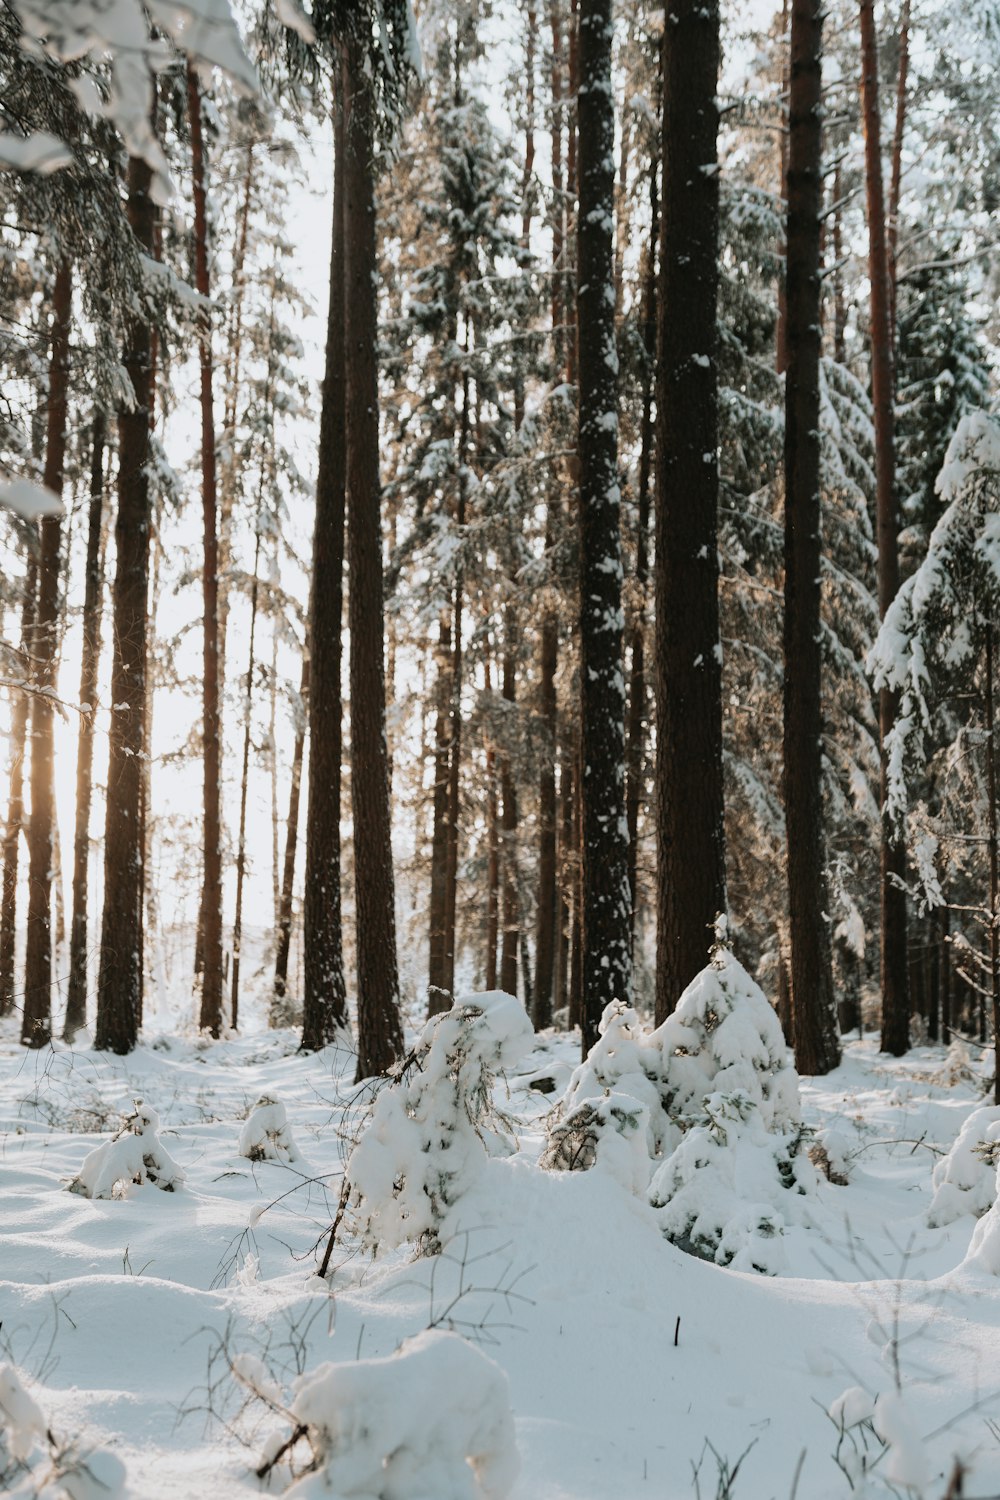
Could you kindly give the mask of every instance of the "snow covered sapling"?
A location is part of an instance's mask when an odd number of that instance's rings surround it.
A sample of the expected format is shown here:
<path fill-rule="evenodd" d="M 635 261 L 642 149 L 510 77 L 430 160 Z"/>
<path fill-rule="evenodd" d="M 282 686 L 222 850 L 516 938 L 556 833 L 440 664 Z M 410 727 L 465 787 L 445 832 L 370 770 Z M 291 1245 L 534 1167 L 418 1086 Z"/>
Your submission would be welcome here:
<path fill-rule="evenodd" d="M 285 1106 L 272 1095 L 263 1094 L 240 1129 L 239 1155 L 255 1162 L 267 1160 L 291 1164 L 299 1162 L 301 1158 L 288 1123 Z"/>
<path fill-rule="evenodd" d="M 76 1178 L 69 1185 L 69 1191 L 94 1199 L 122 1198 L 127 1196 L 132 1185 L 151 1183 L 162 1190 L 171 1192 L 184 1181 L 184 1171 L 171 1157 L 158 1138 L 159 1118 L 155 1111 L 137 1099 L 132 1114 L 128 1116 L 114 1138 L 91 1151 L 85 1159 Z"/>
<path fill-rule="evenodd" d="M 649 1127 L 649 1109 L 629 1094 L 610 1093 L 597 1100 L 584 1100 L 567 1114 L 557 1119 L 549 1129 L 547 1143 L 540 1160 L 540 1167 L 552 1170 L 588 1170 L 598 1162 L 632 1192 L 639 1194 L 645 1190 L 649 1175 L 649 1159 L 646 1146 Z"/>
<path fill-rule="evenodd" d="M 282 1460 L 295 1467 L 297 1451 L 305 1444 L 310 1458 L 287 1492 L 300 1497 L 336 1495 L 341 1500 L 502 1500 L 511 1490 L 520 1467 L 505 1373 L 486 1355 L 455 1333 L 429 1329 L 403 1343 L 391 1356 L 342 1364 L 326 1363 L 295 1380 L 289 1399 L 255 1356 L 236 1356 L 230 1364 L 235 1377 L 287 1424 L 272 1435 L 256 1473 L 263 1478 Z"/>
<path fill-rule="evenodd" d="M 0 1362 L 0 1491 L 14 1499 L 49 1495 L 55 1500 L 116 1500 L 122 1493 L 126 1476 L 125 1467 L 115 1455 L 103 1450 L 87 1448 L 74 1439 L 63 1443 L 52 1432 L 38 1403 L 27 1390 L 13 1365 Z"/>
<path fill-rule="evenodd" d="M 970 1112 L 950 1150 L 934 1166 L 932 1180 L 934 1195 L 928 1214 L 928 1223 L 933 1227 L 945 1226 L 967 1213 L 980 1217 L 994 1204 L 997 1187 L 997 1169 L 1000 1164 L 1000 1107 L 988 1106 Z"/>
<path fill-rule="evenodd" d="M 364 1246 L 394 1248 L 408 1241 L 417 1241 L 425 1252 L 432 1253 L 458 1229 L 456 1208 L 480 1174 L 488 1155 L 509 1154 L 515 1147 L 505 1122 L 493 1107 L 492 1092 L 497 1075 L 515 1065 L 533 1043 L 533 1028 L 519 1001 L 501 992 L 489 992 L 457 1001 L 451 1010 L 428 1021 L 407 1068 L 377 1095 L 367 1124 L 347 1163 L 345 1179 L 349 1207 Z"/>

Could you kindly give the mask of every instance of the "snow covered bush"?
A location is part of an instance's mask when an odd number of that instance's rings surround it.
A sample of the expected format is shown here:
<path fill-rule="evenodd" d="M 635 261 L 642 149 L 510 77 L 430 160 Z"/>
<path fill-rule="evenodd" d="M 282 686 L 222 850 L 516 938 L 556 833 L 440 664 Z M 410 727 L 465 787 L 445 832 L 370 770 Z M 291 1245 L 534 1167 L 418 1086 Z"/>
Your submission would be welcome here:
<path fill-rule="evenodd" d="M 266 1094 L 261 1096 L 241 1128 L 239 1140 L 239 1155 L 254 1162 L 267 1160 L 293 1164 L 301 1160 L 287 1117 L 285 1106 L 272 1096 Z"/>
<path fill-rule="evenodd" d="M 347 1163 L 348 1204 L 364 1246 L 393 1248 L 407 1241 L 419 1242 L 423 1250 L 433 1253 L 457 1228 L 456 1209 L 481 1172 L 488 1155 L 508 1155 L 515 1147 L 504 1120 L 493 1108 L 492 1091 L 497 1075 L 515 1065 L 532 1044 L 534 1032 L 522 1005 L 512 997 L 498 990 L 457 1001 L 450 1011 L 429 1020 L 406 1069 L 377 1095 L 368 1122 Z"/>
<path fill-rule="evenodd" d="M 116 1500 L 122 1493 L 126 1476 L 124 1465 L 115 1455 L 101 1449 L 89 1449 L 74 1440 L 60 1442 L 50 1428 L 39 1404 L 26 1389 L 15 1368 L 7 1363 L 0 1365 L 0 1492 L 14 1500 L 33 1500 L 41 1495 L 54 1500 Z"/>
<path fill-rule="evenodd" d="M 127 1196 L 131 1186 L 150 1183 L 165 1191 L 172 1191 L 184 1181 L 184 1171 L 170 1156 L 158 1138 L 159 1116 L 141 1100 L 135 1100 L 133 1113 L 125 1119 L 122 1127 L 114 1138 L 91 1151 L 85 1159 L 76 1178 L 69 1185 L 69 1191 L 94 1199 L 121 1198 Z"/>
<path fill-rule="evenodd" d="M 810 1192 L 818 1181 L 815 1169 L 802 1151 L 798 1078 L 789 1060 L 779 1021 L 765 996 L 731 952 L 720 942 L 709 964 L 685 990 L 674 1013 L 652 1032 L 644 1033 L 634 1010 L 614 1003 L 603 1014 L 598 1041 L 573 1076 L 562 1108 L 552 1116 L 542 1166 L 559 1169 L 588 1169 L 605 1158 L 620 1179 L 641 1193 L 647 1186 L 664 1235 L 691 1252 L 737 1268 L 777 1272 L 783 1263 L 780 1242 L 789 1205 L 788 1191 Z M 645 1123 L 646 1165 L 636 1160 L 633 1144 L 640 1121 Z"/>
<path fill-rule="evenodd" d="M 987 1106 L 975 1110 L 968 1116 L 948 1153 L 935 1164 L 932 1177 L 934 1196 L 928 1214 L 930 1227 L 942 1227 L 967 1214 L 982 1216 L 995 1202 L 997 1169 L 1000 1162 L 1000 1106 Z"/>
<path fill-rule="evenodd" d="M 835 1399 L 827 1413 L 839 1433 L 834 1459 L 848 1481 L 852 1494 L 898 1496 L 901 1489 L 912 1495 L 926 1495 L 935 1475 L 935 1467 L 928 1454 L 920 1420 L 910 1408 L 905 1391 L 884 1391 L 873 1398 L 863 1387 L 851 1386 Z"/>
<path fill-rule="evenodd" d="M 452 1331 L 428 1330 L 408 1340 L 391 1356 L 338 1364 L 327 1363 L 297 1379 L 289 1403 L 255 1356 L 237 1356 L 232 1362 L 233 1372 L 243 1385 L 290 1421 L 293 1430 L 275 1432 L 257 1472 L 265 1476 L 283 1456 L 294 1462 L 294 1449 L 306 1440 L 312 1459 L 287 1492 L 299 1497 L 336 1495 L 337 1500 L 502 1500 L 512 1488 L 520 1468 L 506 1375 L 487 1355 Z"/>
<path fill-rule="evenodd" d="M 790 1201 L 816 1187 L 816 1169 L 800 1149 L 800 1132 L 776 1133 L 767 1130 L 758 1104 L 743 1092 L 714 1093 L 703 1101 L 705 1121 L 692 1127 L 670 1157 L 656 1170 L 648 1193 L 663 1235 L 690 1253 L 739 1270 L 752 1270 L 776 1276 L 786 1268 L 781 1238 Z"/>
<path fill-rule="evenodd" d="M 976 1225 L 963 1267 L 1000 1278 L 1000 1164 L 993 1176 L 992 1190 L 993 1201 Z"/>

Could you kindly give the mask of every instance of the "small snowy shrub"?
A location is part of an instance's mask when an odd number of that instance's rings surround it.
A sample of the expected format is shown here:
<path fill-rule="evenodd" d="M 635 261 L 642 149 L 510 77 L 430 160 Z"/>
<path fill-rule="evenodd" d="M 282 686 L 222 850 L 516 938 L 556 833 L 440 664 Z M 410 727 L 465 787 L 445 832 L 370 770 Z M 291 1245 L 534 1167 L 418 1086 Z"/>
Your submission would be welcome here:
<path fill-rule="evenodd" d="M 497 1074 L 514 1066 L 533 1043 L 533 1028 L 519 1001 L 501 992 L 490 992 L 457 1002 L 451 1010 L 428 1021 L 408 1069 L 377 1095 L 369 1119 L 346 1167 L 348 1202 L 363 1242 L 368 1248 L 399 1246 L 409 1239 L 431 1253 L 455 1231 L 455 1208 L 480 1174 L 488 1155 L 508 1154 L 515 1148 L 505 1124 L 492 1107 L 492 1090 Z"/>
<path fill-rule="evenodd" d="M 860 1386 L 852 1386 L 835 1399 L 828 1409 L 828 1415 L 837 1430 L 838 1438 L 834 1459 L 847 1479 L 853 1494 L 898 1496 L 901 1489 L 912 1495 L 926 1495 L 934 1476 L 934 1467 L 928 1455 L 920 1421 L 909 1408 L 905 1393 L 895 1391 L 883 1392 L 874 1398 Z"/>
<path fill-rule="evenodd" d="M 799 1148 L 800 1133 L 778 1134 L 767 1131 L 758 1104 L 740 1091 L 729 1094 L 715 1092 L 704 1101 L 706 1122 L 690 1129 L 679 1146 L 656 1171 L 648 1193 L 663 1235 L 690 1253 L 736 1269 L 775 1275 L 786 1269 L 782 1241 L 787 1211 L 795 1196 L 812 1190 L 816 1183 L 816 1170 Z"/>
<path fill-rule="evenodd" d="M 62 1442 L 53 1434 L 38 1403 L 27 1391 L 14 1367 L 9 1364 L 0 1364 L 0 1492 L 14 1500 L 44 1496 L 56 1500 L 115 1500 L 122 1494 L 126 1476 L 124 1465 L 115 1455 L 100 1449 L 88 1449 L 76 1440 Z"/>
<path fill-rule="evenodd" d="M 976 1225 L 969 1248 L 963 1264 L 965 1268 L 978 1271 L 994 1277 L 1000 1277 L 1000 1166 L 994 1175 L 992 1203 Z"/>
<path fill-rule="evenodd" d="M 933 1077 L 932 1081 L 940 1086 L 953 1087 L 962 1082 L 978 1080 L 979 1075 L 972 1063 L 967 1045 L 959 1036 L 954 1036 L 950 1045 L 942 1066 Z"/>
<path fill-rule="evenodd" d="M 184 1181 L 184 1171 L 170 1156 L 158 1138 L 159 1116 L 141 1100 L 136 1100 L 133 1114 L 127 1117 L 117 1136 L 88 1153 L 77 1176 L 69 1185 L 69 1191 L 91 1198 L 104 1199 L 126 1197 L 131 1185 L 141 1185 L 148 1182 L 165 1191 L 172 1191 Z"/>
<path fill-rule="evenodd" d="M 612 1173 L 630 1192 L 641 1193 L 645 1188 L 649 1174 L 649 1161 L 647 1152 L 648 1108 L 629 1095 L 613 1092 L 595 1101 L 586 1100 L 557 1121 L 550 1130 L 539 1165 L 550 1170 L 587 1170 L 596 1165 Z"/>
<path fill-rule="evenodd" d="M 1000 1162 L 1000 1106 L 987 1106 L 975 1110 L 968 1116 L 949 1152 L 935 1164 L 932 1177 L 934 1196 L 927 1216 L 930 1227 L 942 1227 L 967 1214 L 981 1216 L 993 1205 L 996 1195 L 997 1166 Z"/>
<path fill-rule="evenodd" d="M 242 1124 L 239 1140 L 239 1155 L 254 1162 L 267 1160 L 294 1164 L 301 1160 L 287 1118 L 285 1106 L 272 1096 L 265 1094 L 258 1100 L 246 1121 Z"/>
<path fill-rule="evenodd" d="M 831 1183 L 838 1186 L 846 1186 L 850 1180 L 851 1144 L 848 1138 L 833 1129 L 824 1129 L 816 1134 L 808 1148 L 807 1153 L 809 1159 L 817 1169 Z"/>

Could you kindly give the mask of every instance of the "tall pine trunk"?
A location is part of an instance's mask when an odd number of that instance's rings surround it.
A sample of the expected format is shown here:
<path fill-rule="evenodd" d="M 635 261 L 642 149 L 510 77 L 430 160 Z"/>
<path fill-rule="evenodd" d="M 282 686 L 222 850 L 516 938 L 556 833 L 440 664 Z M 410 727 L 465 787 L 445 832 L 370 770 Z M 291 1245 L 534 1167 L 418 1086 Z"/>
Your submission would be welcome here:
<path fill-rule="evenodd" d="M 632 987 L 628 842 L 625 814 L 625 720 L 620 503 L 617 468 L 617 366 L 614 282 L 614 121 L 611 65 L 613 29 L 611 0 L 581 0 L 579 39 L 579 186 L 577 310 L 580 363 L 578 446 L 580 514 L 580 645 L 583 847 L 583 985 L 582 1046 L 585 1055 L 596 1040 L 604 1007 L 616 1000 L 631 1003 Z"/>
<path fill-rule="evenodd" d="M 240 804 L 237 843 L 236 880 L 230 1004 L 232 1029 L 237 1029 L 239 1016 L 239 996 L 243 919 L 243 904 L 246 870 L 246 832 L 249 768 L 252 727 L 253 679 L 256 662 L 256 631 L 259 601 L 259 576 L 261 541 L 261 529 L 260 508 L 263 503 L 263 492 L 258 497 L 258 515 L 251 589 L 251 611 L 244 708 L 244 729 L 241 767 Z"/>
<path fill-rule="evenodd" d="M 34 1048 L 48 1044 L 51 1036 L 52 949 L 50 900 L 53 865 L 55 823 L 52 692 L 56 678 L 62 524 L 58 516 L 45 516 L 41 522 L 37 604 L 32 640 L 34 692 L 31 707 L 31 814 L 28 832 L 29 868 L 25 978 L 21 1041 Z M 72 282 L 69 262 L 61 260 L 56 271 L 52 303 L 44 485 L 55 493 L 62 494 L 66 440 Z"/>
<path fill-rule="evenodd" d="M 892 350 L 896 347 L 898 270 L 897 256 L 902 170 L 902 146 L 905 133 L 909 59 L 910 1 L 903 0 L 900 18 L 899 42 L 899 64 L 897 82 L 895 122 L 892 147 L 888 217 L 888 239 L 887 252 L 890 306 L 890 333 Z"/>
<path fill-rule="evenodd" d="M 295 865 L 297 852 L 299 815 L 304 749 L 310 692 L 310 653 L 308 639 L 303 650 L 300 685 L 295 717 L 295 735 L 292 760 L 287 825 L 278 916 L 274 987 L 271 1009 L 271 1025 L 283 1025 L 288 1023 L 286 1001 L 288 965 L 291 940 Z"/>
<path fill-rule="evenodd" d="M 147 654 L 146 631 L 150 520 L 149 475 L 151 332 L 144 308 L 130 319 L 125 338 L 124 363 L 134 394 L 134 404 L 120 413 L 116 576 L 113 607 L 113 650 L 105 847 L 105 874 L 95 1047 L 124 1054 L 135 1046 L 141 1013 L 143 977 L 141 942 L 143 881 L 143 857 L 140 809 L 145 718 Z M 149 256 L 153 251 L 154 207 L 150 194 L 151 170 L 143 160 L 130 157 L 128 169 L 128 219 L 139 246 Z"/>
<path fill-rule="evenodd" d="M 451 756 L 450 752 L 451 716 L 452 618 L 450 610 L 446 605 L 441 614 L 436 654 L 436 707 L 434 737 L 434 757 L 433 818 L 431 852 L 429 927 L 428 1016 L 449 1009 L 450 1001 L 447 981 L 448 921 L 448 828 Z"/>
<path fill-rule="evenodd" d="M 683 989 L 705 964 L 715 917 L 726 910 L 717 536 L 718 476 L 718 403 L 717 324 L 718 252 L 717 91 L 719 59 L 719 0 L 668 0 L 663 38 L 663 177 L 660 263 L 655 591 L 656 595 L 657 685 L 658 909 L 656 1015 L 658 1022 L 672 1011 Z"/>
<path fill-rule="evenodd" d="M 501 759 L 501 850 L 502 928 L 500 964 L 500 989 L 511 995 L 517 995 L 518 954 L 520 931 L 519 897 L 517 871 L 517 838 L 518 816 L 516 787 L 509 745 L 504 750 Z M 516 684 L 512 613 L 510 605 L 506 622 L 502 678 L 502 696 L 512 715 L 516 697 Z M 508 724 L 507 735 L 509 740 L 512 726 Z"/>
<path fill-rule="evenodd" d="M 63 1036 L 68 1043 L 86 1023 L 88 926 L 88 889 L 93 750 L 100 643 L 102 576 L 101 544 L 104 510 L 103 504 L 106 419 L 103 411 L 95 411 L 91 443 L 90 496 L 83 613 L 83 641 L 80 684 L 80 702 L 90 710 L 81 715 L 78 738 L 76 808 L 69 983 Z"/>
<path fill-rule="evenodd" d="M 377 371 L 376 256 L 374 184 L 374 99 L 369 73 L 365 32 L 351 28 L 348 35 L 344 155 L 345 175 L 346 342 L 350 376 L 347 386 L 347 491 L 351 586 L 350 595 L 351 778 L 354 843 L 358 985 L 358 1079 L 385 1072 L 402 1053 L 403 1039 L 400 1019 L 385 715 L 384 628 Z"/>
<path fill-rule="evenodd" d="M 10 764 L 8 806 L 3 843 L 2 897 L 0 901 L 0 1016 L 11 1015 L 15 1006 L 16 901 L 17 897 L 20 836 L 25 823 L 23 791 L 25 759 L 28 742 L 31 701 L 30 695 L 23 691 L 15 699 L 10 728 Z M 31 652 L 36 607 L 38 563 L 36 542 L 33 537 L 27 563 L 21 619 L 21 649 L 25 654 L 25 674 L 30 676 L 28 656 Z"/>
<path fill-rule="evenodd" d="M 820 370 L 822 154 L 821 121 L 822 0 L 793 0 L 791 17 L 786 256 L 784 695 L 784 790 L 789 898 L 792 1016 L 796 1068 L 805 1075 L 825 1074 L 839 1063 L 829 937 L 826 918 L 822 783 L 821 628 Z"/>
<path fill-rule="evenodd" d="M 893 387 L 888 264 L 882 174 L 877 52 L 873 0 L 860 0 L 862 88 L 869 254 L 872 399 L 875 431 L 878 604 L 883 619 L 899 588 L 898 533 L 895 486 Z M 880 862 L 881 886 L 881 937 L 882 1049 L 898 1056 L 909 1050 L 909 1008 L 907 958 L 906 862 L 904 842 L 888 817 L 888 760 L 886 744 L 897 717 L 899 695 L 885 688 L 879 693 L 880 791 L 882 814 Z"/>
<path fill-rule="evenodd" d="M 343 959 L 340 873 L 341 853 L 342 686 L 341 681 L 345 505 L 346 501 L 345 236 L 345 160 L 342 103 L 334 104 L 335 165 L 329 301 L 319 443 L 313 547 L 313 584 L 310 595 L 309 789 L 308 793 L 303 920 L 304 995 L 302 1049 L 315 1050 L 327 1045 L 348 1023 L 346 988 Z"/>
<path fill-rule="evenodd" d="M 206 202 L 206 174 L 200 91 L 196 71 L 189 59 L 187 70 L 187 95 L 192 144 L 192 168 L 195 217 L 195 288 L 205 301 L 199 330 L 203 536 L 203 812 L 204 876 L 202 894 L 202 975 L 200 1026 L 217 1038 L 222 1027 L 223 946 L 222 941 L 221 791 L 218 565 L 216 451 L 213 394 L 214 371 L 211 318 L 206 306 L 210 295 Z"/>

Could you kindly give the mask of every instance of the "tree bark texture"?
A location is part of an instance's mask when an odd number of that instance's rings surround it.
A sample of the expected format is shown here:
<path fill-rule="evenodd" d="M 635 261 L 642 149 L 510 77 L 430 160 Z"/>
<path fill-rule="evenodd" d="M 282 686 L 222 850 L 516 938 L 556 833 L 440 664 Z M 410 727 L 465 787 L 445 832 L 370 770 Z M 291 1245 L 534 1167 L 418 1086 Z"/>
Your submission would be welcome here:
<path fill-rule="evenodd" d="M 877 53 L 873 0 L 860 0 L 862 91 L 869 253 L 872 400 L 874 411 L 876 463 L 876 513 L 878 596 L 880 619 L 884 617 L 899 588 L 898 521 L 895 486 L 893 388 L 888 261 L 882 175 Z M 884 688 L 879 694 L 880 796 L 883 810 L 880 855 L 881 897 L 881 937 L 882 1049 L 898 1056 L 909 1050 L 909 1008 L 907 962 L 906 860 L 903 840 L 891 825 L 887 812 L 888 778 L 886 743 L 898 711 L 898 695 Z"/>
<path fill-rule="evenodd" d="M 718 471 L 717 331 L 718 239 L 717 87 L 719 60 L 719 10 L 717 0 L 668 0 L 663 45 L 663 175 L 660 260 L 655 582 L 657 674 L 658 911 L 656 1021 L 671 1013 L 683 989 L 706 963 L 715 916 L 726 911 L 717 537 Z"/>
<path fill-rule="evenodd" d="M 305 740 L 310 692 L 310 653 L 307 639 L 303 654 L 298 702 L 296 707 L 295 728 L 289 795 L 289 804 L 278 916 L 274 987 L 271 1013 L 273 1025 L 287 1025 L 286 1005 L 288 963 L 291 943 L 294 882 L 298 837 L 298 827 Z"/>
<path fill-rule="evenodd" d="M 793 0 L 791 16 L 788 165 L 787 169 L 785 451 L 784 724 L 783 740 L 793 1032 L 796 1067 L 801 1074 L 825 1074 L 839 1063 L 829 935 L 826 919 L 824 844 L 823 836 L 820 587 L 821 531 L 820 472 L 820 407 L 822 146 L 821 117 L 822 0 Z"/>
<path fill-rule="evenodd" d="M 25 824 L 23 789 L 31 703 L 30 694 L 21 692 L 15 699 L 11 718 L 9 792 L 3 846 L 2 898 L 0 902 L 0 1016 L 10 1015 L 15 1007 L 16 900 L 17 896 L 20 836 Z M 36 606 L 38 562 L 37 548 L 33 540 L 27 563 L 21 621 L 21 650 L 31 654 Z M 25 675 L 29 675 L 30 661 L 25 661 Z"/>
<path fill-rule="evenodd" d="M 500 989 L 509 994 L 517 996 L 518 955 L 520 931 L 520 921 L 517 858 L 518 811 L 516 785 L 509 751 L 505 749 L 501 759 L 501 809 L 502 923 L 500 966 Z M 516 698 L 516 673 L 512 634 L 512 620 L 509 606 L 507 626 L 508 638 L 505 644 L 502 672 L 502 697 L 511 707 L 511 714 Z"/>
<path fill-rule="evenodd" d="M 383 593 L 377 373 L 376 256 L 373 168 L 374 144 L 374 100 L 366 72 L 365 36 L 352 29 L 348 36 L 344 157 L 345 175 L 346 342 L 351 375 L 347 389 L 347 479 L 350 586 L 351 785 L 354 835 L 358 981 L 358 1079 L 384 1072 L 402 1054 L 385 718 Z"/>
<path fill-rule="evenodd" d="M 611 65 L 613 28 L 611 0 L 581 0 L 579 32 L 579 192 L 577 313 L 580 360 L 578 443 L 580 526 L 580 646 L 583 848 L 583 985 L 582 1046 L 585 1055 L 596 1040 L 604 1007 L 616 1000 L 631 1004 L 632 986 L 628 836 L 625 812 L 625 719 L 620 502 L 617 468 L 618 427 L 614 279 L 614 116 Z"/>
<path fill-rule="evenodd" d="M 250 602 L 251 606 L 248 655 L 244 701 L 244 725 L 240 789 L 240 805 L 237 842 L 236 882 L 230 1002 L 230 1014 L 232 1029 L 238 1028 L 239 1006 L 243 901 L 246 871 L 246 832 L 249 768 L 252 729 L 253 683 L 256 661 L 256 629 L 258 616 L 260 587 L 259 578 L 261 543 L 260 516 L 258 512 Z M 206 912 L 205 930 L 208 926 Z"/>
<path fill-rule="evenodd" d="M 63 1037 L 69 1043 L 86 1022 L 88 923 L 88 889 L 93 750 L 100 643 L 102 576 L 101 544 L 104 509 L 104 467 L 107 420 L 103 411 L 97 411 L 94 417 L 91 444 L 90 498 L 83 612 L 83 641 L 80 684 L 80 704 L 89 706 L 89 711 L 81 714 L 78 736 L 76 805 L 69 983 Z"/>
<path fill-rule="evenodd" d="M 32 1048 L 47 1045 L 51 1036 L 51 988 L 52 984 L 51 901 L 55 824 L 52 691 L 56 678 L 60 591 L 61 517 L 48 515 L 41 520 L 37 604 L 32 640 L 32 679 L 37 691 L 31 697 L 31 816 L 28 831 L 29 862 L 25 978 L 21 1040 Z M 62 494 L 66 444 L 72 280 L 69 262 L 58 263 L 53 292 L 47 406 L 46 450 L 43 483 L 57 495 Z"/>
<path fill-rule="evenodd" d="M 207 310 L 201 313 L 199 336 L 203 534 L 203 802 L 204 876 L 202 895 L 202 975 L 200 1026 L 217 1038 L 222 1028 L 223 945 L 222 940 L 221 794 L 220 680 L 219 673 L 219 560 L 217 502 L 216 449 L 213 395 L 214 370 L 211 317 Z M 208 303 L 210 292 L 206 203 L 206 170 L 200 90 L 195 68 L 189 59 L 187 67 L 187 98 L 191 133 L 194 210 L 195 288 Z"/>
<path fill-rule="evenodd" d="M 113 606 L 113 649 L 103 908 L 95 1047 L 124 1054 L 135 1046 L 141 1014 L 143 978 L 141 943 L 143 880 L 143 856 L 140 800 L 145 739 L 147 594 L 150 532 L 149 456 L 151 381 L 151 329 L 144 316 L 133 316 L 126 331 L 124 362 L 135 397 L 133 406 L 119 415 L 118 514 L 116 524 L 117 559 Z M 155 215 L 150 193 L 151 171 L 146 162 L 130 157 L 128 169 L 128 216 L 134 235 L 146 255 L 152 253 Z"/>

